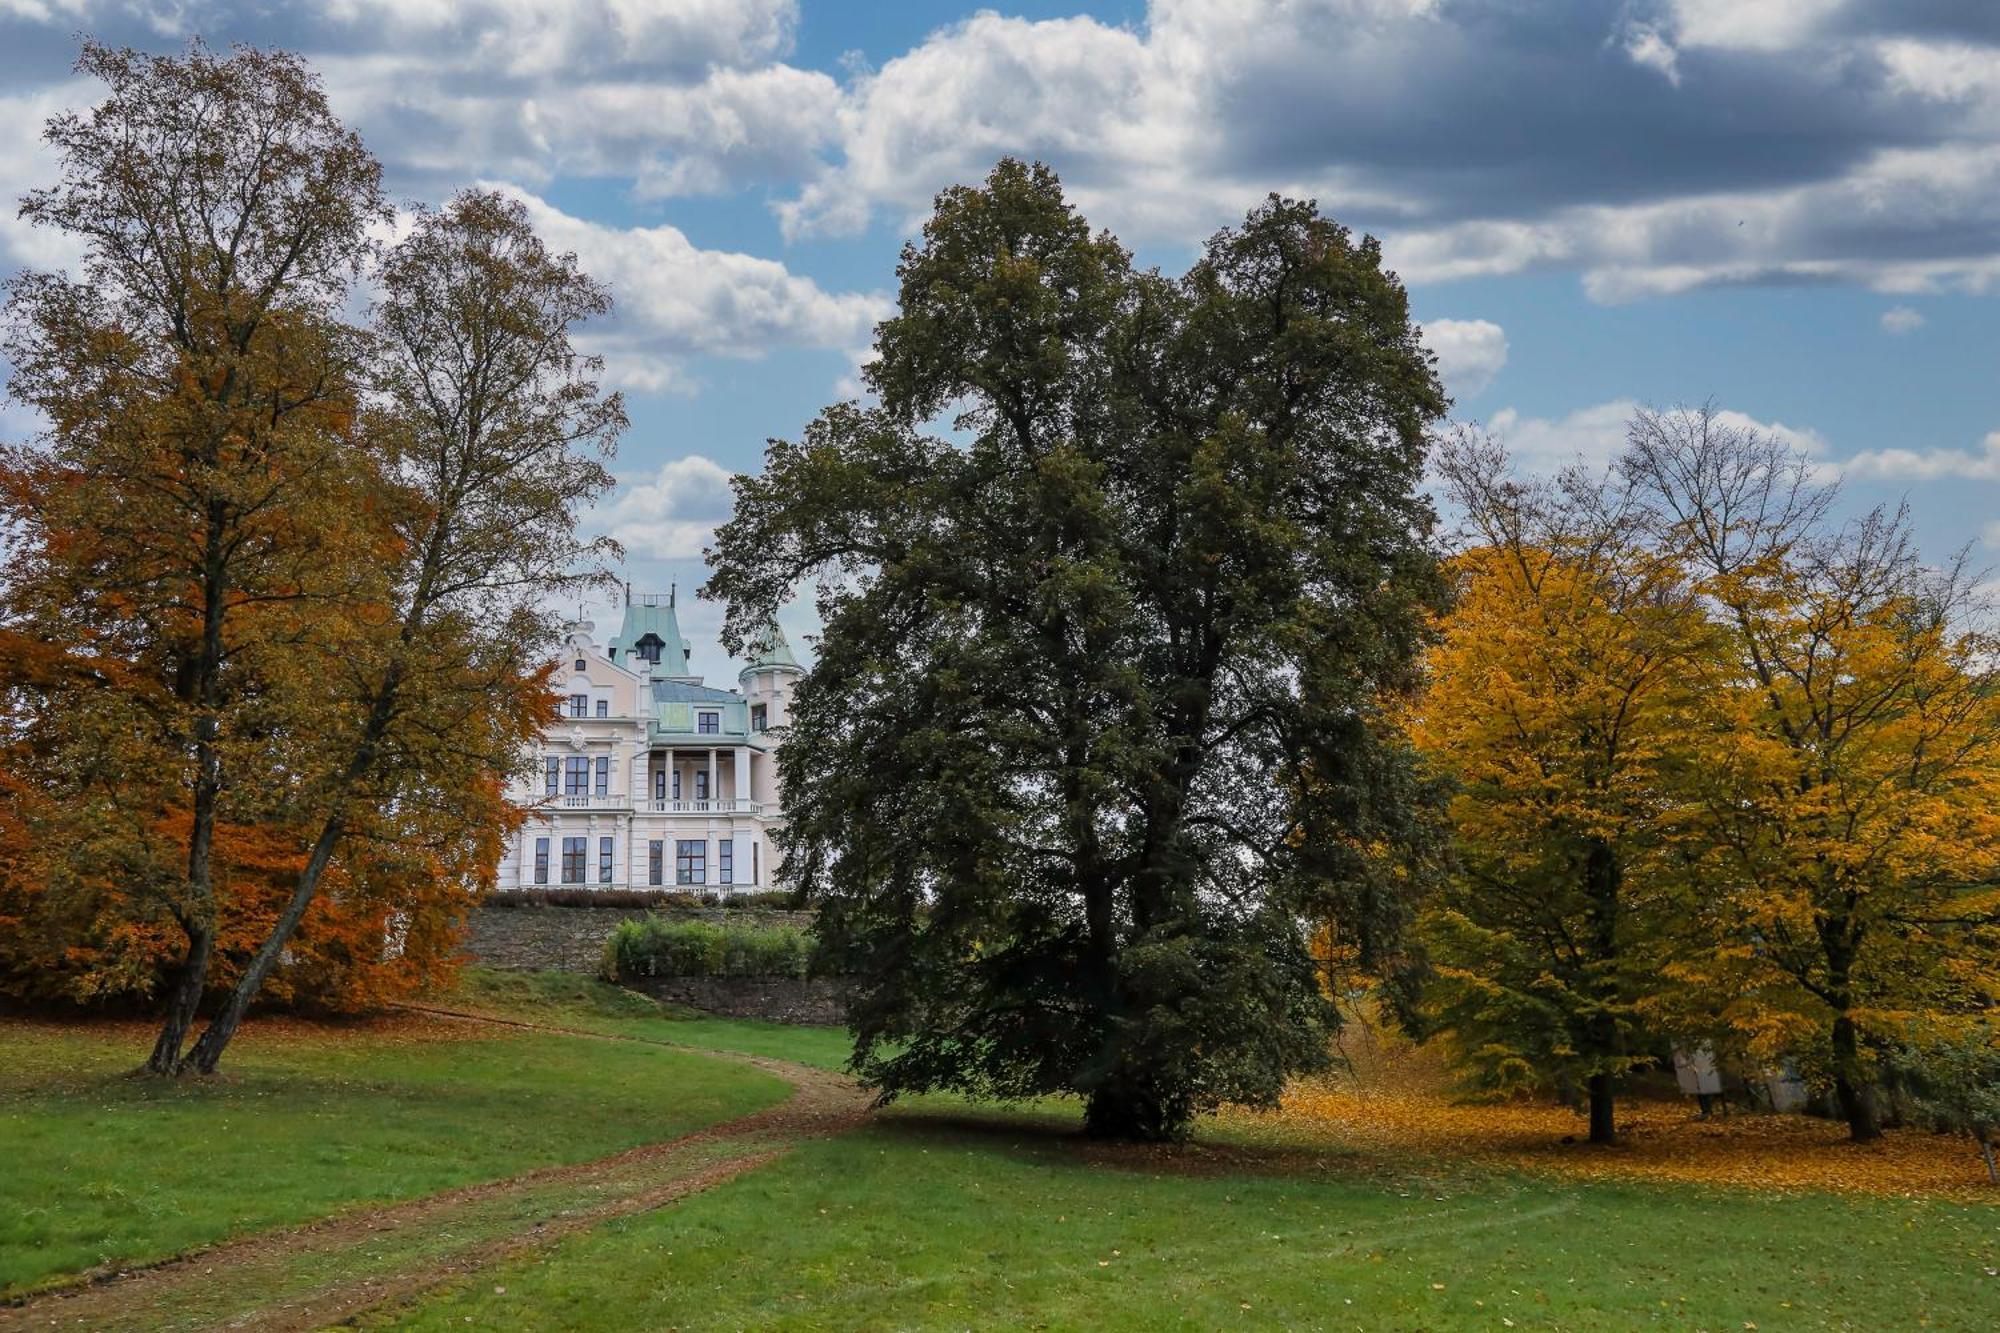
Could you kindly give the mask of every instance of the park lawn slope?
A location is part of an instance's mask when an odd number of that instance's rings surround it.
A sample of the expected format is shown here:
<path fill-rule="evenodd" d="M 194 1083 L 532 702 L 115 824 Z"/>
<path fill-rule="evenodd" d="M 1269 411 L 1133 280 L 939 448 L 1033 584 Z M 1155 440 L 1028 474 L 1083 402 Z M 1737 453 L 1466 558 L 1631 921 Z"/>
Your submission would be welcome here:
<path fill-rule="evenodd" d="M 1097 1149 L 1003 1117 L 945 1121 L 893 1113 L 868 1130 L 803 1146 L 785 1160 L 669 1209 L 600 1227 L 529 1261 L 502 1266 L 397 1318 L 397 1327 L 548 1329 L 982 1327 L 1125 1329 L 1239 1326 L 1318 1328 L 1516 1327 L 1867 1328 L 1883 1326 L 1988 1329 L 2000 1313 L 2000 1209 L 1954 1202 L 1792 1196 L 1772 1198 L 1680 1187 L 1561 1183 L 1516 1176 L 1367 1176 L 1290 1161 L 1169 1164 L 1176 1156 Z"/>
<path fill-rule="evenodd" d="M 434 1000 L 441 1005 L 523 1021 L 636 1038 L 689 1048 L 781 1059 L 829 1071 L 844 1070 L 853 1042 L 843 1028 L 721 1018 L 666 1004 L 632 990 L 573 973 L 499 970 L 474 967 L 463 970 L 457 989 Z"/>
<path fill-rule="evenodd" d="M 151 1035 L 137 1026 L 10 1023 L 0 1031 L 0 1266 L 0 1294 L 17 1293 L 100 1265 L 146 1262 L 258 1230 L 322 1217 L 344 1208 L 406 1199 L 542 1167 L 583 1161 L 679 1135 L 777 1103 L 789 1093 L 784 1081 L 753 1068 L 647 1044 L 482 1028 L 437 1019 L 331 1026 L 282 1021 L 252 1024 L 232 1047 L 223 1079 L 165 1083 L 129 1078 Z"/>

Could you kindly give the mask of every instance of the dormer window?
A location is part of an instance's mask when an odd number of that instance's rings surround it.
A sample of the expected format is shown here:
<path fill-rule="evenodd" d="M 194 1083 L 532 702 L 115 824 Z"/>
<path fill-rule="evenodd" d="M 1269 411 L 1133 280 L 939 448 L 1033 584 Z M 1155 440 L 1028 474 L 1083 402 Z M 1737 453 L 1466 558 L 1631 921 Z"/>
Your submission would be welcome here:
<path fill-rule="evenodd" d="M 697 734 L 719 734 L 719 713 L 712 711 L 702 711 L 697 713 Z"/>
<path fill-rule="evenodd" d="M 665 642 L 655 634 L 649 632 L 637 640 L 633 647 L 633 655 L 645 661 L 656 664 L 660 661 L 661 652 Z"/>

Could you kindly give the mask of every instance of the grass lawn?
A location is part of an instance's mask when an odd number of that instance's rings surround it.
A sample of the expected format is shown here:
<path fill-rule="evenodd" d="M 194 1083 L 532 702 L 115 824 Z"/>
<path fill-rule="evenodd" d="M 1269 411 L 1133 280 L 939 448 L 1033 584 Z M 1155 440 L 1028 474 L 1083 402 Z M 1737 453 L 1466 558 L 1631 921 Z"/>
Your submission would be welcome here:
<path fill-rule="evenodd" d="M 786 1096 L 785 1083 L 756 1069 L 645 1045 L 526 1033 L 501 1035 L 440 1020 L 334 1027 L 287 1022 L 253 1023 L 230 1049 L 224 1080 L 166 1085 L 124 1077 L 143 1055 L 152 1033 L 132 1025 L 7 1024 L 0 1035 L 0 1294 L 107 1262 L 141 1262 L 259 1229 L 324 1216 L 345 1206 L 405 1199 L 544 1166 L 591 1159 L 756 1110 Z"/>
<path fill-rule="evenodd" d="M 1125 1328 L 1251 1326 L 1345 1329 L 1480 1328 L 1993 1328 L 2000 1320 L 2000 1210 L 1989 1205 L 1593 1183 L 1565 1184 L 1516 1175 L 1395 1176 L 1216 1157 L 1195 1173 L 1164 1170 L 1149 1156 L 1094 1153 L 1034 1122 L 996 1116 L 940 1121 L 916 1111 L 893 1113 L 868 1130 L 803 1146 L 783 1161 L 668 1209 L 603 1226 L 402 1313 L 398 1326 L 617 1329 L 954 1327 Z"/>
<path fill-rule="evenodd" d="M 844 1029 L 719 1018 L 666 1005 L 645 996 L 589 977 L 571 973 L 501 971 L 474 967 L 465 969 L 457 990 L 437 1000 L 440 1004 L 548 1024 L 635 1037 L 701 1049 L 767 1056 L 834 1071 L 844 1068 L 852 1045 Z"/>

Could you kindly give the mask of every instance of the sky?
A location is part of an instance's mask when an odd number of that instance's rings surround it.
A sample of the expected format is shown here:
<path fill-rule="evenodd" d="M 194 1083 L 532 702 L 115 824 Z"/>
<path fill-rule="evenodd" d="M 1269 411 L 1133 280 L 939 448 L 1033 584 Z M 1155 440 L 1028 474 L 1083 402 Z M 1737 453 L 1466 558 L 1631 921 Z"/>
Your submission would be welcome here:
<path fill-rule="evenodd" d="M 1276 190 L 1382 239 L 1454 399 L 1453 418 L 1483 424 L 1533 468 L 1611 458 L 1633 407 L 1712 401 L 1747 422 L 1786 433 L 1842 481 L 1847 512 L 1908 500 L 1926 556 L 2000 563 L 2000 9 L 1990 0 L 1182 0 L 967 5 L 865 0 L 324 0 L 0 0 L 0 193 L 11 199 L 54 176 L 34 126 L 95 93 L 72 73 L 78 34 L 167 52 L 189 39 L 285 46 L 312 60 L 338 112 L 367 139 L 397 200 L 433 203 L 476 183 L 522 198 L 543 235 L 611 287 L 618 310 L 582 339 L 627 398 L 632 423 L 614 464 L 621 486 L 587 521 L 625 543 L 634 590 L 680 589 L 697 668 L 725 684 L 735 675 L 714 639 L 720 611 L 684 596 L 704 578 L 700 550 L 729 507 L 728 477 L 759 467 L 767 438 L 793 438 L 823 405 L 858 393 L 873 324 L 892 309 L 895 256 L 942 187 L 978 180 L 1002 154 L 1048 161 L 1091 223 L 1114 231 L 1144 263 L 1181 271 L 1206 237 Z M 0 273 L 75 263 L 61 238 L 26 226 L 0 209 Z M 0 432 L 18 436 L 34 423 L 0 406 Z M 809 608 L 786 615 L 795 642 L 811 635 Z M 601 639 L 616 613 L 592 607 Z"/>

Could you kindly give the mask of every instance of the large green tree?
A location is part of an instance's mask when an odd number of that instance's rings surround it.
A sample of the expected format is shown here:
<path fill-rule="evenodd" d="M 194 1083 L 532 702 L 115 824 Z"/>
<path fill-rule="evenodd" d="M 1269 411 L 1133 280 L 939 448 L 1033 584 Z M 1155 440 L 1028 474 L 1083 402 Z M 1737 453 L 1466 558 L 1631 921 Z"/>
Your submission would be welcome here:
<path fill-rule="evenodd" d="M 1405 913 L 1391 859 L 1424 833 L 1408 767 L 1373 719 L 1383 694 L 1403 686 L 1438 580 L 1426 543 L 1433 513 L 1418 491 L 1428 430 L 1446 404 L 1399 285 L 1377 250 L 1303 203 L 1273 198 L 1211 241 L 1184 277 L 1137 270 L 1114 237 L 1089 230 L 1047 168 L 1004 160 L 981 188 L 950 189 L 900 263 L 900 310 L 882 325 L 868 379 L 880 406 L 831 406 L 794 442 L 773 442 L 763 475 L 739 480 L 736 516 L 719 532 L 710 593 L 728 600 L 730 646 L 752 637 L 801 579 L 815 579 L 825 631 L 784 739 L 787 873 L 820 908 L 821 966 L 852 976 L 856 1068 L 886 1095 L 939 1088 L 997 1097 L 1080 1092 L 1093 1134 L 1170 1138 L 1219 1101 L 1274 1102 L 1288 1075 L 1324 1063 L 1333 1015 L 1309 943 L 1326 923 L 1377 959 Z"/>

